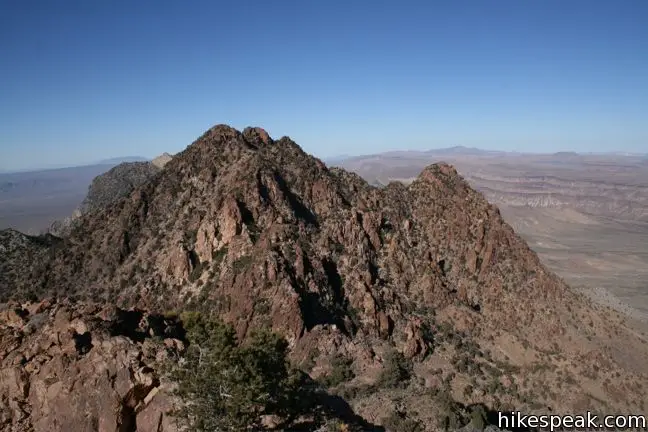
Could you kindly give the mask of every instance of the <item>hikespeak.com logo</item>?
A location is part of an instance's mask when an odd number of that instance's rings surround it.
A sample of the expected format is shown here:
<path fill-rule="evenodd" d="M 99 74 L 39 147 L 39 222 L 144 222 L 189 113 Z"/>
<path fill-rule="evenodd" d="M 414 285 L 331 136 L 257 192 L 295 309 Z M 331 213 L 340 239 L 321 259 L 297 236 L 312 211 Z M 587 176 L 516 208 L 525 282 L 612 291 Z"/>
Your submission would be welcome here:
<path fill-rule="evenodd" d="M 588 412 L 583 415 L 529 415 L 518 411 L 498 412 L 498 427 L 502 429 L 516 430 L 519 429 L 536 429 L 552 431 L 571 430 L 648 430 L 647 425 L 646 417 L 642 415 L 613 415 L 601 416 Z"/>

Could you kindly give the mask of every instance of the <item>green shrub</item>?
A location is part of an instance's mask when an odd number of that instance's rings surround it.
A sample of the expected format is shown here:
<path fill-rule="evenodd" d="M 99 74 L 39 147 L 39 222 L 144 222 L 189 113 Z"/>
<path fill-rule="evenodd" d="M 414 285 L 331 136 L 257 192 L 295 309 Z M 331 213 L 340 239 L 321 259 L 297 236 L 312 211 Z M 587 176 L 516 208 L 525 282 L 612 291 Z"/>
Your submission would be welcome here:
<path fill-rule="evenodd" d="M 265 414 L 274 414 L 284 418 L 290 417 L 298 409 L 297 398 L 298 388 L 295 375 L 289 370 L 287 360 L 287 342 L 278 335 L 265 331 L 253 333 L 245 344 L 239 344 L 233 328 L 217 320 L 207 319 L 198 313 L 190 313 L 180 315 L 190 343 L 184 359 L 172 372 L 172 376 L 178 383 L 177 393 L 185 402 L 185 406 L 175 414 L 193 431 L 239 431 L 248 429 L 261 430 L 260 417 Z"/>
<path fill-rule="evenodd" d="M 271 311 L 271 306 L 268 299 L 262 298 L 260 298 L 255 302 L 254 307 L 254 312 L 257 314 L 264 315 L 268 315 Z"/>
<path fill-rule="evenodd" d="M 191 272 L 189 276 L 189 280 L 190 282 L 194 282 L 202 276 L 203 270 L 203 264 L 199 262 L 198 262 L 194 268 Z"/>
<path fill-rule="evenodd" d="M 464 423 L 464 414 L 461 407 L 452 397 L 449 389 L 439 389 L 434 396 L 435 400 L 435 404 L 438 408 L 439 412 L 438 424 L 437 425 L 439 429 L 446 431 L 459 429 Z"/>
<path fill-rule="evenodd" d="M 233 269 L 236 271 L 241 271 L 248 267 L 252 262 L 253 260 L 251 256 L 245 256 L 245 255 L 240 257 L 233 262 Z"/>
<path fill-rule="evenodd" d="M 306 359 L 302 362 L 301 369 L 307 372 L 311 371 L 315 366 L 316 364 L 316 360 L 320 353 L 318 348 L 314 347 L 309 353 Z"/>
<path fill-rule="evenodd" d="M 392 388 L 397 387 L 406 386 L 411 377 L 413 365 L 411 361 L 406 359 L 402 353 L 394 349 L 391 349 L 386 353 L 383 371 L 382 371 L 377 383 L 378 387 L 387 387 Z"/>
<path fill-rule="evenodd" d="M 223 247 L 217 250 L 213 250 L 212 253 L 212 266 L 215 267 L 219 266 L 227 254 L 228 252 L 228 248 L 227 246 L 223 246 Z"/>
<path fill-rule="evenodd" d="M 332 369 L 329 375 L 322 379 L 323 384 L 328 387 L 334 387 L 342 383 L 349 381 L 355 377 L 355 375 L 351 367 L 352 363 L 352 359 L 344 357 L 335 357 L 332 362 Z"/>
<path fill-rule="evenodd" d="M 424 426 L 417 420 L 410 418 L 405 414 L 394 412 L 388 417 L 383 420 L 383 425 L 388 431 L 392 432 L 424 432 L 425 430 Z"/>
<path fill-rule="evenodd" d="M 191 247 L 196 243 L 197 237 L 197 230 L 193 229 L 186 232 L 185 231 L 184 237 L 185 246 Z"/>
<path fill-rule="evenodd" d="M 479 405 L 472 407 L 470 415 L 471 420 L 470 424 L 473 430 L 483 431 L 487 423 L 487 418 L 486 413 L 483 407 Z"/>

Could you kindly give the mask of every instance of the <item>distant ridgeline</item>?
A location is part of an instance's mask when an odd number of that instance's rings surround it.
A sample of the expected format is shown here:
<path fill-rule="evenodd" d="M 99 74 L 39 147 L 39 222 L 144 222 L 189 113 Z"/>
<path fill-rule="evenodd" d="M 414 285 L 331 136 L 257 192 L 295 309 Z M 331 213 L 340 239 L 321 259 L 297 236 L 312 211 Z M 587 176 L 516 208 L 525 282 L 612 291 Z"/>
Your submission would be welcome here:
<path fill-rule="evenodd" d="M 67 236 L 79 217 L 90 212 L 100 210 L 114 204 L 119 200 L 128 196 L 133 190 L 147 182 L 162 169 L 172 158 L 171 154 L 165 153 L 148 162 L 123 162 L 95 178 L 89 187 L 87 195 L 79 207 L 72 215 L 62 220 L 55 221 L 47 231 L 51 234 L 61 237 Z"/>

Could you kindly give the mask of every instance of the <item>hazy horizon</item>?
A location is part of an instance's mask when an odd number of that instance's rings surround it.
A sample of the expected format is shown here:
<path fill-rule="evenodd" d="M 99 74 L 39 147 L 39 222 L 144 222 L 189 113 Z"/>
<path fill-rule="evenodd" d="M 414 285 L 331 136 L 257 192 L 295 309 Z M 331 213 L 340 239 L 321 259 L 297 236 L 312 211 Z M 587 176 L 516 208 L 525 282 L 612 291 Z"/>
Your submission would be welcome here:
<path fill-rule="evenodd" d="M 206 129 L 221 122 L 241 129 L 249 125 L 263 126 L 273 137 L 288 135 L 310 153 L 324 159 L 342 154 L 359 155 L 398 150 L 423 150 L 461 146 L 490 150 L 552 153 L 561 151 L 645 153 L 648 144 L 648 3 L 644 1 L 514 1 L 510 0 L 443 2 L 406 1 L 397 3 L 353 2 L 205 2 L 178 3 L 169 1 L 92 3 L 77 1 L 55 4 L 44 1 L 5 2 L 0 13 L 0 45 L 6 65 L 0 71 L 0 169 L 12 171 L 44 166 L 81 165 L 137 152 L 149 158 L 165 152 L 180 152 Z"/>
<path fill-rule="evenodd" d="M 342 154 L 323 157 L 313 154 L 325 162 L 337 162 L 346 159 L 372 156 L 379 155 L 388 155 L 398 153 L 418 152 L 422 153 L 449 150 L 459 148 L 481 152 L 499 152 L 511 154 L 516 153 L 522 155 L 538 155 L 536 156 L 551 155 L 561 153 L 575 153 L 582 156 L 592 155 L 593 156 L 602 156 L 611 155 L 634 157 L 648 157 L 648 152 L 638 153 L 614 151 L 602 152 L 575 152 L 567 150 L 554 152 L 510 151 L 504 151 L 462 146 L 455 146 L 451 147 L 443 147 L 417 150 L 405 148 L 399 149 L 386 150 L 374 153 Z M 82 162 L 77 164 L 69 163 L 64 163 L 57 165 L 53 165 L 31 166 L 15 170 L 0 168 L 0 174 L 8 174 L 30 172 L 70 169 L 80 167 L 98 165 L 111 165 L 126 162 L 148 161 L 152 160 L 156 157 L 168 152 L 162 152 L 159 154 L 151 157 L 143 156 L 125 156 L 121 157 L 117 156 L 97 161 Z"/>

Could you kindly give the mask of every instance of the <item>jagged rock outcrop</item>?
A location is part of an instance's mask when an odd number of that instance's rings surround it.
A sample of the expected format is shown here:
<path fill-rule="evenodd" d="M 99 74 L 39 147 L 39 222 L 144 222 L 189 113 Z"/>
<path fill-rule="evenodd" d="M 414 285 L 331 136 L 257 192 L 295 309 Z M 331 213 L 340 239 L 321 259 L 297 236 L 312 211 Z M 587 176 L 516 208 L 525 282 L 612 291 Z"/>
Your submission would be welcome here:
<path fill-rule="evenodd" d="M 82 215 L 82 210 L 78 208 L 73 211 L 72 215 L 59 220 L 54 220 L 47 231 L 48 233 L 57 237 L 64 237 L 68 235 L 79 219 Z"/>
<path fill-rule="evenodd" d="M 166 152 L 161 155 L 153 159 L 151 162 L 153 165 L 161 169 L 174 157 L 168 153 L 167 154 Z"/>
<path fill-rule="evenodd" d="M 176 404 L 167 391 L 168 385 L 160 380 L 159 365 L 171 356 L 178 356 L 184 346 L 171 321 L 165 322 L 163 318 L 133 310 L 128 311 L 106 306 L 43 302 L 22 305 L 14 303 L 4 304 L 0 313 L 0 429 L 4 431 L 50 431 L 55 432 L 85 431 L 128 432 L 133 431 L 168 432 L 177 430 L 177 426 L 169 414 Z"/>
<path fill-rule="evenodd" d="M 72 296 L 150 310 L 201 309 L 215 313 L 233 325 L 242 339 L 255 327 L 271 327 L 288 338 L 294 362 L 305 365 L 314 378 L 330 373 L 332 357 L 349 357 L 355 374 L 354 387 L 379 386 L 359 398 L 356 407 L 373 422 L 382 422 L 376 406 L 396 406 L 391 387 L 380 388 L 382 370 L 389 370 L 390 349 L 395 349 L 416 364 L 416 377 L 398 397 L 414 405 L 428 400 L 416 416 L 427 425 L 435 424 L 444 407 L 440 394 L 467 404 L 480 402 L 492 407 L 563 411 L 578 409 L 643 409 L 632 383 L 648 389 L 644 368 L 613 353 L 632 348 L 634 359 L 648 354 L 648 348 L 617 319 L 592 307 L 543 266 L 538 258 L 501 218 L 499 211 L 468 185 L 448 163 L 427 166 L 411 184 L 392 183 L 379 190 L 345 170 L 328 168 L 287 137 L 275 140 L 259 127 L 240 131 L 219 124 L 167 163 L 163 172 L 133 190 L 126 198 L 81 221 L 48 259 L 36 264 L 29 277 L 8 282 L 17 293 L 30 288 L 40 295 Z M 596 363 L 598 379 L 588 379 L 595 361 L 591 353 L 600 353 L 606 361 Z M 616 377 L 617 386 L 604 385 L 604 378 Z M 626 335 L 624 340 L 609 332 Z"/>

